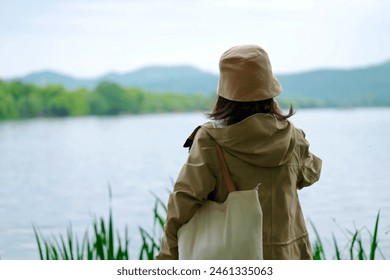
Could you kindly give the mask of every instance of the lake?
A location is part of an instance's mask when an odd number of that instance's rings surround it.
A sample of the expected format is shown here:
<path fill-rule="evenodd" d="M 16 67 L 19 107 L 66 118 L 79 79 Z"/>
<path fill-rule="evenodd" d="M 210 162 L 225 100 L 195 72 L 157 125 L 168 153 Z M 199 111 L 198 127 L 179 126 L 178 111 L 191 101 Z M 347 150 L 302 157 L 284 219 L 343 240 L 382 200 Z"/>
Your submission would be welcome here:
<path fill-rule="evenodd" d="M 129 228 L 131 243 L 131 259 L 138 259 L 140 239 L 137 226 L 152 229 L 153 223 L 154 192 L 167 202 L 168 193 L 188 154 L 181 144 L 197 125 L 207 121 L 202 113 L 178 113 L 171 114 L 107 117 L 93 117 L 25 120 L 0 122 L 0 259 L 39 259 L 32 224 L 38 225 L 45 236 L 65 234 L 70 221 L 75 232 L 80 235 L 89 227 L 94 216 L 106 216 L 112 206 L 115 226 L 123 236 L 125 224 Z M 311 151 L 323 159 L 323 171 L 319 182 L 299 192 L 304 215 L 314 223 L 321 236 L 327 250 L 327 258 L 333 258 L 332 234 L 336 235 L 340 246 L 348 243 L 342 229 L 362 229 L 363 236 L 369 236 L 364 226 L 373 231 L 376 215 L 380 209 L 379 246 L 386 258 L 390 258 L 390 184 L 388 178 L 390 167 L 390 108 L 376 109 L 350 109 L 346 110 L 330 109 L 301 109 L 291 119 L 296 126 L 304 129 L 311 146 Z M 312 242 L 314 238 L 312 227 L 308 224 Z M 109 185 L 112 191 L 111 203 L 109 197 Z"/>

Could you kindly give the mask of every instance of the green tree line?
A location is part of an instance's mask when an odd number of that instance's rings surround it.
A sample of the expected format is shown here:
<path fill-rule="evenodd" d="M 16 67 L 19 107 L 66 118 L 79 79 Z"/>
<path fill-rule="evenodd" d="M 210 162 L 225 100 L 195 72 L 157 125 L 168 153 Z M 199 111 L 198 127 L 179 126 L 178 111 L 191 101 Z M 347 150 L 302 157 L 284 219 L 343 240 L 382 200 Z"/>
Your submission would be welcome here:
<path fill-rule="evenodd" d="M 86 115 L 108 115 L 133 114 L 167 112 L 202 111 L 209 110 L 215 97 L 198 94 L 199 95 L 183 95 L 175 93 L 156 93 L 148 92 L 138 88 L 124 88 L 114 83 L 108 82 L 100 82 L 93 91 L 82 88 L 76 90 L 70 91 L 59 85 L 49 85 L 41 87 L 31 84 L 25 84 L 18 81 L 14 81 L 10 82 L 0 81 L 0 119 L 18 119 L 23 118 L 46 117 L 85 116 Z"/>
<path fill-rule="evenodd" d="M 165 93 L 150 92 L 139 88 L 126 88 L 111 82 L 102 82 L 96 86 L 93 90 L 82 88 L 75 90 L 69 90 L 60 85 L 55 85 L 39 86 L 32 84 L 26 84 L 19 81 L 12 81 L 8 82 L 0 80 L 0 120 L 9 119 L 17 119 L 41 117 L 62 117 L 71 116 L 104 115 L 136 114 L 149 113 L 205 111 L 210 111 L 215 99 L 215 95 L 196 94 L 188 95 L 167 92 Z M 348 102 L 344 102 L 320 99 L 300 98 L 287 98 L 278 96 L 277 99 L 282 109 L 287 109 L 291 103 L 296 108 L 342 107 L 354 107 L 364 103 L 367 106 L 376 106 L 372 100 L 351 100 Z M 382 102 L 382 106 L 387 105 Z"/>

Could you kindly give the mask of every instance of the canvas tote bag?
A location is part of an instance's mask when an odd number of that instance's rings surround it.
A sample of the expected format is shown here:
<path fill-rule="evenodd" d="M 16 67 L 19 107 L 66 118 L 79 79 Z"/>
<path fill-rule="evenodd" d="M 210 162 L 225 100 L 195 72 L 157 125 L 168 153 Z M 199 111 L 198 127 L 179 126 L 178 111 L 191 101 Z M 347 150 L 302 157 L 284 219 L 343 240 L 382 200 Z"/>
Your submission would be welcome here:
<path fill-rule="evenodd" d="M 179 260 L 252 260 L 263 260 L 262 227 L 263 214 L 258 196 L 258 186 L 251 190 L 237 191 L 231 179 L 223 153 L 222 148 L 217 144 L 216 148 L 223 173 L 228 193 L 228 197 L 223 203 L 219 203 L 208 200 L 199 208 L 189 222 L 183 225 L 178 232 L 178 246 Z"/>

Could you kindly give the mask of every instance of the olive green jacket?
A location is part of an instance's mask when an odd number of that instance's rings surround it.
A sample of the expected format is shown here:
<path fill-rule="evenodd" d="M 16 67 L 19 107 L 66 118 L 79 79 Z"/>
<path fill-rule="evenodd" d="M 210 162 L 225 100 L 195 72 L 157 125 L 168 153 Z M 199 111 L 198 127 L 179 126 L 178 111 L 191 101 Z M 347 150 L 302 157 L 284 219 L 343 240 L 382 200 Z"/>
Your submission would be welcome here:
<path fill-rule="evenodd" d="M 267 114 L 256 114 L 236 124 L 220 128 L 216 128 L 209 122 L 197 128 L 187 140 L 185 146 L 190 147 L 189 156 L 179 175 L 169 199 L 167 217 L 160 252 L 156 259 L 178 259 L 177 230 L 191 219 L 196 211 L 208 198 L 221 203 L 228 197 L 216 150 L 216 141 L 222 148 L 233 180 L 238 190 L 245 190 L 252 189 L 260 183 L 259 197 L 263 212 L 263 251 L 265 259 L 311 259 L 311 248 L 305 223 L 298 197 L 297 190 L 314 183 L 319 179 L 322 161 L 317 157 L 309 152 L 309 145 L 302 130 L 295 128 L 292 123 L 287 120 L 280 121 L 275 116 Z M 245 234 L 244 228 L 241 234 Z"/>

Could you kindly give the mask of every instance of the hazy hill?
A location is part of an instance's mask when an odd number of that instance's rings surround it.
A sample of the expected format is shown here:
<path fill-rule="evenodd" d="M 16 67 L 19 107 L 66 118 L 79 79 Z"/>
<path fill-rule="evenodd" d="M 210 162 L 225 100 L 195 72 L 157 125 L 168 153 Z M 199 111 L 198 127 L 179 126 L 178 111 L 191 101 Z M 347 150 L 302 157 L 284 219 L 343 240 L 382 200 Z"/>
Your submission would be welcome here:
<path fill-rule="evenodd" d="M 323 70 L 294 74 L 277 76 L 283 87 L 285 96 L 289 98 L 306 98 L 316 100 L 320 100 L 329 105 L 355 105 L 359 104 L 364 105 L 381 105 L 381 102 L 385 102 L 387 106 L 390 105 L 390 61 L 382 64 L 368 67 L 344 70 L 336 69 Z"/>
<path fill-rule="evenodd" d="M 103 80 L 107 80 L 115 82 L 123 86 L 130 87 L 136 86 L 145 89 L 153 91 L 170 91 L 184 93 L 208 93 L 215 91 L 215 87 L 218 77 L 213 74 L 201 71 L 193 67 L 187 66 L 156 66 L 152 67 L 148 67 L 140 69 L 139 70 L 122 74 L 113 73 L 105 75 L 98 79 Z"/>
<path fill-rule="evenodd" d="M 75 77 L 65 75 L 57 72 L 51 71 L 44 71 L 40 72 L 29 74 L 19 79 L 24 83 L 31 83 L 40 86 L 44 86 L 50 84 L 57 84 L 62 85 L 66 88 L 70 89 L 74 89 L 82 87 L 92 88 L 96 86 L 99 81 L 90 79 L 92 80 L 73 78 Z"/>
<path fill-rule="evenodd" d="M 322 70 L 291 74 L 276 75 L 283 87 L 283 98 L 309 101 L 309 106 L 330 106 L 339 105 L 344 106 L 385 105 L 390 106 L 390 61 L 385 63 L 368 67 L 352 69 L 336 69 Z M 48 71 L 31 74 L 21 78 L 22 81 L 39 85 L 53 84 L 60 84 L 69 89 L 74 89 L 80 87 L 94 88 L 100 82 L 105 80 L 114 82 L 126 87 L 139 87 L 149 91 L 176 92 L 185 94 L 196 93 L 209 93 L 217 91 L 218 75 L 201 71 L 193 67 L 187 66 L 156 66 L 148 67 L 122 74 L 116 73 L 110 73 L 94 79 L 80 79 Z"/>
<path fill-rule="evenodd" d="M 114 82 L 125 87 L 139 87 L 147 90 L 161 92 L 175 92 L 188 94 L 193 93 L 209 93 L 215 90 L 218 77 L 214 74 L 201 71 L 193 67 L 187 66 L 152 66 L 121 74 L 119 73 L 109 73 L 94 79 L 79 79 L 59 73 L 51 71 L 46 71 L 34 73 L 28 75 L 20 78 L 21 82 L 30 83 L 42 86 L 49 84 L 60 84 L 69 89 L 75 89 L 81 87 L 85 87 L 91 89 L 95 87 L 99 82 L 106 81 Z"/>

